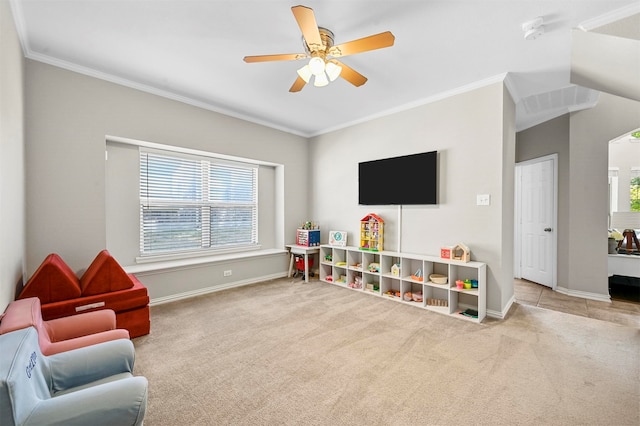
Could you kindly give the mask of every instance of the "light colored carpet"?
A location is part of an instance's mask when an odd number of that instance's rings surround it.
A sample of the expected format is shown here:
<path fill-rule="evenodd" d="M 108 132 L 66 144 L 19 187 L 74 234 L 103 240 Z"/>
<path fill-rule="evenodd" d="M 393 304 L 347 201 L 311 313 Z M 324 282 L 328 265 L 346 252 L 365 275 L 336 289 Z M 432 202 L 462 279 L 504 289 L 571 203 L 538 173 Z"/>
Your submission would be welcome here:
<path fill-rule="evenodd" d="M 150 388 L 145 425 L 485 425 L 640 425 L 640 331 L 632 327 L 516 304 L 505 321 L 488 320 L 478 325 L 316 281 L 307 284 L 291 279 L 283 279 L 219 292 L 151 308 L 152 334 L 136 339 L 136 374 L 147 376 Z"/>

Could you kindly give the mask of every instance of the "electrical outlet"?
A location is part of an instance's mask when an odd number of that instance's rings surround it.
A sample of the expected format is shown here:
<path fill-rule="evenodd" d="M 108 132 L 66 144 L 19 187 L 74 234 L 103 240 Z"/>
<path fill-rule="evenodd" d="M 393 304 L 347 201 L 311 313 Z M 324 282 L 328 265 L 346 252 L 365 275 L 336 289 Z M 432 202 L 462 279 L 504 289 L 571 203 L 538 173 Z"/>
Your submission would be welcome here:
<path fill-rule="evenodd" d="M 225 270 L 223 273 L 224 277 L 228 277 L 232 275 L 232 270 Z"/>
<path fill-rule="evenodd" d="M 480 206 L 486 206 L 490 205 L 490 194 L 478 194 L 477 197 L 477 205 Z"/>

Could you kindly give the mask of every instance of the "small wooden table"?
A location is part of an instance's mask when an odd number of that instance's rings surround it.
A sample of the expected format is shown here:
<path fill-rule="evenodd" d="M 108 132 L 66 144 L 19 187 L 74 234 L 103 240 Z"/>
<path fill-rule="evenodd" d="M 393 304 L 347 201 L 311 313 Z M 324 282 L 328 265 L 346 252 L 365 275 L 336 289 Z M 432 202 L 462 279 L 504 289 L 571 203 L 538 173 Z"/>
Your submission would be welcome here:
<path fill-rule="evenodd" d="M 288 277 L 291 277 L 293 269 L 294 259 L 296 254 L 300 255 L 304 255 L 305 275 L 304 279 L 307 284 L 309 281 L 309 255 L 312 255 L 316 253 L 319 253 L 320 249 L 318 246 L 314 247 L 310 247 L 293 244 L 285 245 L 289 250 L 291 254 L 289 269 L 288 273 Z"/>

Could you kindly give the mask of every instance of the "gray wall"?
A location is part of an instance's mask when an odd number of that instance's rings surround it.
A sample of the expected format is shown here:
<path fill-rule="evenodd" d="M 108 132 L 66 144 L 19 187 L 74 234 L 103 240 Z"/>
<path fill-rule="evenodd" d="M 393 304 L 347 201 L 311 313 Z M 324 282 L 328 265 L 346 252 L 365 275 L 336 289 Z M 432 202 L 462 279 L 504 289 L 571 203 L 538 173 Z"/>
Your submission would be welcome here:
<path fill-rule="evenodd" d="M 640 116 L 640 102 L 602 93 L 596 107 L 571 114 L 569 143 L 570 149 L 569 174 L 569 213 L 570 217 L 568 238 L 571 245 L 568 258 L 568 292 L 578 295 L 582 292 L 608 295 L 607 265 L 608 193 L 608 142 L 618 136 L 638 127 Z"/>
<path fill-rule="evenodd" d="M 637 128 L 640 115 L 640 102 L 602 93 L 599 102 L 594 108 L 566 115 L 518 133 L 516 161 L 523 161 L 554 153 L 558 155 L 558 290 L 576 296 L 607 299 L 609 295 L 607 273 L 608 188 L 608 148 L 610 140 Z"/>
<path fill-rule="evenodd" d="M 312 215 L 321 221 L 322 229 L 348 231 L 348 244 L 358 246 L 359 220 L 369 212 L 378 213 L 385 221 L 384 249 L 388 250 L 438 255 L 440 247 L 463 242 L 471 248 L 472 259 L 488 263 L 488 308 L 494 314 L 500 314 L 513 295 L 513 176 L 515 149 L 514 106 L 502 83 L 497 83 L 422 106 L 313 138 L 311 148 Z M 428 151 L 439 151 L 438 206 L 403 206 L 400 220 L 398 206 L 358 206 L 358 162 Z M 476 206 L 476 194 L 491 194 L 491 206 Z"/>
<path fill-rule="evenodd" d="M 566 288 L 568 284 L 568 257 L 570 245 L 568 237 L 569 233 L 569 136 L 570 116 L 567 114 L 557 118 L 517 133 L 516 138 L 516 162 L 521 162 L 556 153 L 558 157 L 558 202 L 557 237 L 558 241 L 557 254 L 557 286 Z"/>
<path fill-rule="evenodd" d="M 0 1 L 0 313 L 7 304 L 14 299 L 16 286 L 21 284 L 24 267 L 25 241 L 24 131 L 24 108 L 23 77 L 24 61 L 8 1 Z"/>
<path fill-rule="evenodd" d="M 27 148 L 27 271 L 32 274 L 48 253 L 56 252 L 80 275 L 101 249 L 108 248 L 106 204 L 105 136 L 109 135 L 171 145 L 270 162 L 284 165 L 284 218 L 285 241 L 293 241 L 296 224 L 308 218 L 308 171 L 306 165 L 308 142 L 305 138 L 257 125 L 171 100 L 34 61 L 26 60 Z M 233 277 L 223 278 L 222 269 L 233 269 L 224 262 L 199 268 L 202 278 L 196 283 L 185 281 L 183 272 L 174 272 L 169 281 L 155 273 L 139 274 L 141 281 L 148 286 L 151 298 L 162 298 L 178 293 L 196 291 L 200 288 L 263 279 L 283 274 L 288 264 L 286 254 L 255 262 L 247 259 L 241 262 L 232 261 L 234 273 Z M 126 267 L 130 265 L 131 258 L 114 256 Z M 121 232 L 132 232 L 124 222 Z"/>

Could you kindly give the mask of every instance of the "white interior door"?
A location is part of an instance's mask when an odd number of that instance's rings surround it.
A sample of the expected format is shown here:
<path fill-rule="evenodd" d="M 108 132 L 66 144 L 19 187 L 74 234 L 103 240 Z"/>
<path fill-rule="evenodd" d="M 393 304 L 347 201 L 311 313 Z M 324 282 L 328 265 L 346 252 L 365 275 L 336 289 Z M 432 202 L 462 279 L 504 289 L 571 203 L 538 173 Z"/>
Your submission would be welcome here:
<path fill-rule="evenodd" d="M 516 169 L 516 274 L 520 277 L 552 288 L 556 287 L 556 253 L 557 249 L 556 214 L 556 195 L 557 181 L 556 156 L 549 156 L 517 164 Z"/>

